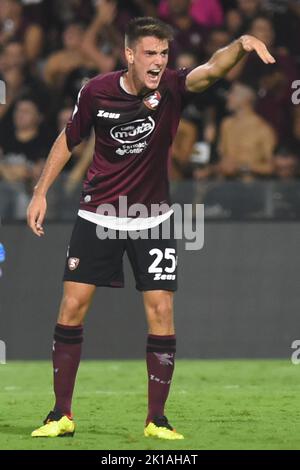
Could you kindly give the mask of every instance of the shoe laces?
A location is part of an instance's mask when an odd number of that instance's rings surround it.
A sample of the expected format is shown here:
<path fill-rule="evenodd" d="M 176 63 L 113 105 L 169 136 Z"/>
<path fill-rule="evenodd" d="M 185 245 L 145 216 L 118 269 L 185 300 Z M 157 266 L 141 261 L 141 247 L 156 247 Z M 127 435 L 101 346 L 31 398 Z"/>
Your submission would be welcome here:
<path fill-rule="evenodd" d="M 172 431 L 174 430 L 173 428 L 168 421 L 167 417 L 165 416 L 157 416 L 153 418 L 152 422 L 158 427 L 163 427 L 168 429 Z"/>
<path fill-rule="evenodd" d="M 53 421 L 58 421 L 64 416 L 61 412 L 57 410 L 52 410 L 54 411 L 50 411 L 46 418 L 45 417 L 44 424 L 47 424 Z"/>

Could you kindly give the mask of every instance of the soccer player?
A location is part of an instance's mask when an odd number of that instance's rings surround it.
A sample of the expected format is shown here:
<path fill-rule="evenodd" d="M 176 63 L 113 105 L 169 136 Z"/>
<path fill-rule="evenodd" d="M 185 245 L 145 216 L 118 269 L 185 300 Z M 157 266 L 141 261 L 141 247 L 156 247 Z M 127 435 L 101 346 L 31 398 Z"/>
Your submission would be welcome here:
<path fill-rule="evenodd" d="M 134 272 L 137 289 L 142 292 L 148 325 L 147 352 L 148 387 L 148 412 L 143 435 L 167 439 L 183 439 L 183 435 L 175 431 L 166 417 L 164 409 L 173 375 L 176 345 L 173 317 L 173 296 L 177 286 L 176 274 L 177 265 L 175 235 L 166 238 L 160 235 L 158 239 L 119 237 L 121 232 L 133 230 L 147 231 L 156 226 L 161 227 L 172 214 L 170 207 L 158 216 L 140 218 L 136 227 L 137 220 L 119 212 L 119 198 L 126 195 L 128 208 L 139 202 L 149 209 L 156 203 L 169 207 L 168 176 L 168 153 L 178 125 L 184 98 L 187 92 L 201 92 L 223 76 L 248 52 L 255 51 L 265 64 L 276 62 L 263 43 L 255 38 L 247 35 L 241 37 L 228 46 L 216 52 L 208 62 L 191 70 L 171 70 L 167 68 L 169 48 L 173 33 L 169 26 L 155 18 L 144 17 L 131 20 L 127 28 L 125 39 L 125 52 L 128 65 L 127 69 L 96 76 L 81 89 L 72 117 L 53 145 L 28 209 L 28 225 L 38 237 L 44 235 L 43 223 L 46 211 L 46 193 L 70 157 L 73 148 L 90 135 L 91 129 L 95 130 L 95 152 L 83 185 L 80 207 L 69 245 L 64 275 L 64 291 L 54 335 L 53 357 L 55 404 L 42 426 L 31 433 L 33 437 L 73 436 L 75 428 L 71 407 L 71 403 L 77 370 L 79 365 L 83 338 L 83 322 L 97 286 L 123 287 L 122 257 L 126 250 Z M 117 236 L 105 238 L 97 236 L 98 227 L 108 227 Z M 105 215 L 101 208 L 110 203 L 116 210 L 115 215 Z"/>

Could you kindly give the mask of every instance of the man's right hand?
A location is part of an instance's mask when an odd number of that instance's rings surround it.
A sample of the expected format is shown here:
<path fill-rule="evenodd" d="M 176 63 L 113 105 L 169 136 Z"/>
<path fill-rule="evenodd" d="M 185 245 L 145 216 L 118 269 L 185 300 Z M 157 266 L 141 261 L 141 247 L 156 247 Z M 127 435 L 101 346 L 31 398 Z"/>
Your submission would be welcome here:
<path fill-rule="evenodd" d="M 35 234 L 40 237 L 44 234 L 44 230 L 42 225 L 43 223 L 47 208 L 46 197 L 38 194 L 34 194 L 30 203 L 27 210 L 27 221 L 28 225 Z"/>

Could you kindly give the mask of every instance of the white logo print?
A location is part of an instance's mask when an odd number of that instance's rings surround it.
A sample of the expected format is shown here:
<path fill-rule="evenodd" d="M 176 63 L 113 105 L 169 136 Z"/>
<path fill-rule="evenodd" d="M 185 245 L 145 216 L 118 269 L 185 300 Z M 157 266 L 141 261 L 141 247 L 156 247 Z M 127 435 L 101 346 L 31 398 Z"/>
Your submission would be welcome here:
<path fill-rule="evenodd" d="M 154 353 L 154 354 L 157 358 L 159 361 L 161 365 L 171 365 L 172 367 L 173 363 L 172 361 L 173 359 L 173 354 L 163 353 Z"/>
<path fill-rule="evenodd" d="M 120 148 L 119 147 L 116 151 L 117 154 L 121 156 L 125 155 L 126 153 L 125 149 Z"/>
<path fill-rule="evenodd" d="M 97 118 L 98 117 L 100 117 L 112 119 L 119 119 L 120 117 L 120 113 L 109 112 L 104 110 L 98 110 Z"/>
<path fill-rule="evenodd" d="M 148 136 L 152 133 L 155 127 L 155 122 L 150 116 L 144 119 L 140 119 L 116 126 L 111 129 L 110 134 L 113 139 L 123 144 L 132 144 L 146 138 Z"/>
<path fill-rule="evenodd" d="M 78 266 L 80 261 L 79 258 L 70 257 L 68 261 L 68 265 L 70 270 L 75 270 Z"/>
<path fill-rule="evenodd" d="M 150 249 L 149 254 L 156 257 L 148 269 L 148 272 L 154 274 L 154 281 L 163 280 L 176 280 L 176 274 L 173 274 L 176 268 L 178 259 L 174 248 L 166 248 L 164 252 L 159 249 L 155 248 L 151 250 Z M 164 269 L 159 265 L 163 259 L 171 261 L 171 266 L 165 266 Z"/>
<path fill-rule="evenodd" d="M 154 93 L 147 97 L 143 99 L 144 104 L 150 109 L 156 109 L 159 104 L 161 97 L 160 93 L 157 91 L 154 92 Z"/>
<path fill-rule="evenodd" d="M 162 384 L 166 385 L 165 384 L 169 385 L 171 382 L 171 380 L 166 381 L 162 380 L 161 379 L 157 377 L 152 374 L 150 376 L 150 380 L 158 383 Z"/>
<path fill-rule="evenodd" d="M 118 148 L 115 153 L 121 156 L 122 156 L 130 154 L 140 154 L 147 146 L 148 145 L 146 141 L 142 142 L 140 142 L 135 144 L 129 145 L 123 145 L 122 148 Z"/>

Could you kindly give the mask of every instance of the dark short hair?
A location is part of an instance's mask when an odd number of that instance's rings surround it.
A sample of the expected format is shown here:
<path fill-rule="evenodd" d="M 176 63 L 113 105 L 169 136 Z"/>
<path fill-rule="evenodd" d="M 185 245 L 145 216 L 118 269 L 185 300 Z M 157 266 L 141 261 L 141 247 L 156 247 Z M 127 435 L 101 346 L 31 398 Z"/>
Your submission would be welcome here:
<path fill-rule="evenodd" d="M 160 20 L 156 18 L 150 17 L 137 17 L 130 20 L 126 28 L 125 35 L 125 44 L 130 47 L 134 45 L 134 44 L 139 38 L 151 36 L 155 37 L 161 40 L 166 40 L 170 41 L 173 39 L 174 35 L 172 27 Z"/>

